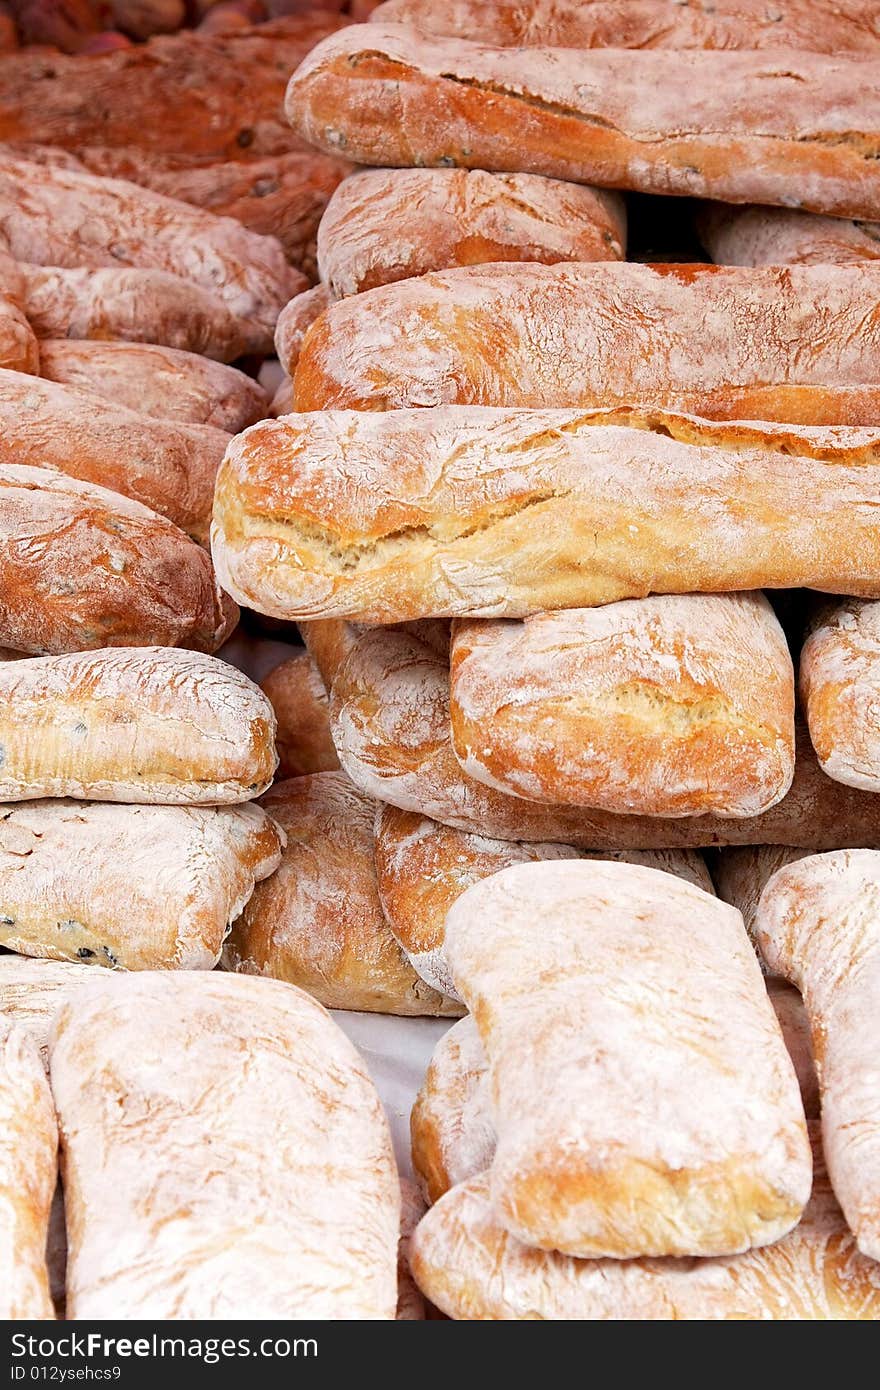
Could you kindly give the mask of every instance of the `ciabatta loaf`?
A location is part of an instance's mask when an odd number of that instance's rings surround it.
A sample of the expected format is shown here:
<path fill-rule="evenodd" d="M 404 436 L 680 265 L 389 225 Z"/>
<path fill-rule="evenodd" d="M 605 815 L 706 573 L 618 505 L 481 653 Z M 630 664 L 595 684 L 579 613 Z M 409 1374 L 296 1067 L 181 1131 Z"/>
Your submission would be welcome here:
<path fill-rule="evenodd" d="M 307 56 L 291 79 L 284 106 L 295 130 L 316 147 L 373 166 L 456 166 L 528 173 L 649 193 L 710 197 L 723 201 L 787 205 L 796 200 L 808 210 L 852 217 L 880 217 L 880 178 L 873 166 L 880 140 L 880 59 L 836 57 L 787 50 L 782 53 L 690 51 L 671 54 L 651 49 L 568 51 L 557 48 L 507 49 L 419 32 L 406 26 L 371 23 L 368 28 L 353 26 L 323 40 Z"/>
<path fill-rule="evenodd" d="M 60 653 L 107 646 L 145 645 L 184 646 L 212 652 L 223 643 L 237 622 L 238 609 L 219 589 L 208 553 L 165 517 L 107 488 L 83 482 L 52 469 L 0 464 L 0 564 L 3 580 L 0 596 L 0 641 L 14 649 L 34 653 Z"/>
<path fill-rule="evenodd" d="M 257 806 L 209 807 L 146 806 L 42 800 L 23 806 L 0 805 L 0 945 L 27 955 L 130 970 L 159 969 L 212 969 L 219 959 L 222 943 L 260 879 L 268 877 L 279 865 L 283 837 L 276 824 Z"/>
<path fill-rule="evenodd" d="M 393 1319 L 396 1306 L 400 1192 L 388 1129 L 378 1096 L 354 1047 L 315 1001 L 287 984 L 208 972 L 144 973 L 89 984 L 59 1010 L 51 1044 L 51 1079 L 61 1127 L 68 1234 L 68 1317 L 90 1319 Z"/>
<path fill-rule="evenodd" d="M 223 962 L 228 970 L 270 976 L 300 986 L 327 1007 L 406 1015 L 458 1015 L 462 1008 L 425 984 L 396 941 L 382 912 L 373 860 L 373 827 L 377 805 L 356 789 L 342 772 L 326 772 L 278 783 L 262 801 L 266 809 L 286 833 L 287 842 L 278 871 L 252 897 L 224 947 Z"/>
<path fill-rule="evenodd" d="M 381 409 L 448 404 L 595 409 L 616 405 L 682 410 L 704 417 L 737 420 L 767 419 L 818 424 L 877 424 L 880 395 L 880 344 L 870 308 L 880 300 L 880 266 L 874 263 L 845 266 L 742 267 L 595 263 L 549 266 L 530 264 L 453 269 L 379 288 L 331 306 L 310 335 L 296 366 L 295 391 L 298 410 L 351 407 Z"/>
<path fill-rule="evenodd" d="M 143 647 L 106 649 L 0 664 L 0 743 L 5 751 L 0 772 L 0 802 L 56 796 L 119 802 L 206 805 L 247 801 L 265 790 L 271 782 L 277 760 L 274 747 L 275 720 L 270 703 L 256 685 L 230 664 L 208 655 L 174 649 Z"/>
<path fill-rule="evenodd" d="M 778 871 L 763 890 L 756 917 L 757 940 L 770 968 L 793 982 L 802 993 L 810 1022 L 822 1099 L 823 1142 L 831 1183 L 861 1252 L 880 1260 L 880 1080 L 876 1063 L 876 1023 L 880 1001 L 880 925 L 876 907 L 880 890 L 880 853 L 869 850 L 844 850 L 805 858 Z"/>
<path fill-rule="evenodd" d="M 801 697 L 816 754 L 826 775 L 845 783 L 875 793 L 880 789 L 880 706 L 877 699 L 880 680 L 880 604 L 849 599 L 837 604 L 825 606 L 815 615 L 801 652 L 799 673 Z"/>
<path fill-rule="evenodd" d="M 489 1067 L 489 1088 L 498 1144 L 490 1171 L 491 1196 L 502 1226 L 527 1244 L 580 1256 L 701 1255 L 731 1254 L 776 1241 L 797 1223 L 810 1193 L 811 1159 L 798 1083 L 739 912 L 675 876 L 632 864 L 581 861 L 517 865 L 467 889 L 447 914 L 445 950 L 455 984 L 476 1020 Z"/>
<path fill-rule="evenodd" d="M 46 1250 L 50 1209 L 56 1185 L 58 1136 L 54 1105 L 36 1043 L 24 1030 L 9 1025 L 0 1017 L 0 1315 L 5 1320 L 49 1320 L 55 1317 L 50 1295 Z"/>

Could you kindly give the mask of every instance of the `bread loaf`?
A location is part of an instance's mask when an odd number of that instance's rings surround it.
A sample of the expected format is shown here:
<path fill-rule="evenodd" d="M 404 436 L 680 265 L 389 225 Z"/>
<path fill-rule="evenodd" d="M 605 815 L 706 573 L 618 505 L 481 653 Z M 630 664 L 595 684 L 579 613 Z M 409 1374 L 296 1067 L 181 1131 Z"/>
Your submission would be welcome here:
<path fill-rule="evenodd" d="M 799 587 L 880 597 L 880 536 L 875 515 L 880 495 L 880 433 L 876 430 L 825 430 L 779 426 L 721 425 L 666 413 L 544 411 L 474 408 L 380 412 L 326 411 L 263 422 L 231 442 L 216 480 L 211 546 L 221 585 L 240 603 L 277 618 L 304 620 L 329 617 L 383 624 L 442 616 L 519 617 L 545 610 L 586 607 L 652 594 Z"/>
<path fill-rule="evenodd" d="M 343 181 L 330 199 L 318 230 L 317 244 L 319 275 L 336 299 L 403 279 L 450 267 L 495 262 L 621 261 L 625 256 L 626 212 L 618 195 L 532 175 L 490 173 L 480 169 L 415 169 L 360 170 Z"/>
<path fill-rule="evenodd" d="M 386 287 L 332 306 L 312 333 L 296 367 L 296 407 L 302 411 L 345 407 L 381 409 L 448 404 L 594 409 L 619 405 L 681 410 L 716 419 L 798 421 L 815 424 L 876 424 L 880 399 L 880 341 L 871 307 L 880 300 L 880 265 L 767 267 L 613 264 L 530 265 L 455 268 Z"/>
<path fill-rule="evenodd" d="M 341 772 L 326 772 L 277 784 L 261 803 L 288 835 L 279 871 L 252 897 L 224 947 L 223 960 L 227 970 L 272 976 L 303 988 L 327 1007 L 406 1015 L 458 1015 L 460 1007 L 424 984 L 395 940 L 381 910 L 373 861 L 373 824 L 378 807 L 356 789 Z"/>
<path fill-rule="evenodd" d="M 274 339 L 276 353 L 285 371 L 291 376 L 296 365 L 305 335 L 315 320 L 334 299 L 326 285 L 319 284 L 293 297 L 282 310 L 277 321 Z"/>
<path fill-rule="evenodd" d="M 880 884 L 880 854 L 870 850 L 845 850 L 805 858 L 778 871 L 763 890 L 756 917 L 757 939 L 770 968 L 793 982 L 801 991 L 809 1018 L 822 1098 L 823 1145 L 833 1188 L 861 1253 L 880 1260 L 880 1099 L 876 1061 L 876 1023 L 880 993 L 880 934 L 876 906 Z"/>
<path fill-rule="evenodd" d="M 880 224 L 827 217 L 791 209 L 756 207 L 735 208 L 719 204 L 707 204 L 700 213 L 698 224 L 701 239 L 712 260 L 718 264 L 755 267 L 770 265 L 847 265 L 880 258 Z"/>
<path fill-rule="evenodd" d="M 880 803 L 875 796 L 835 783 L 821 772 L 804 729 L 797 730 L 795 775 L 790 791 L 774 808 L 758 817 L 736 820 L 709 815 L 675 819 L 618 815 L 584 808 L 541 805 L 503 794 L 466 776 L 455 758 L 451 747 L 448 661 L 410 630 L 371 630 L 362 634 L 334 679 L 331 701 L 331 731 L 343 768 L 361 789 L 377 799 L 461 830 L 502 840 L 553 841 L 595 850 L 691 848 L 727 844 L 776 844 L 815 849 L 880 844 Z"/>
<path fill-rule="evenodd" d="M 755 939 L 755 922 L 758 905 L 764 887 L 777 870 L 808 856 L 811 851 L 807 848 L 793 848 L 782 845 L 768 844 L 721 848 L 711 861 L 712 878 L 719 897 L 738 909 L 742 914 L 747 931 L 757 949 L 761 966 L 766 971 L 766 966 Z"/>
<path fill-rule="evenodd" d="M 53 469 L 0 464 L 0 569 L 4 578 L 0 598 L 0 642 L 29 653 L 58 653 L 106 646 L 179 645 L 212 652 L 223 643 L 237 620 L 237 609 L 218 588 L 208 554 L 164 517 L 108 489 L 70 478 Z"/>
<path fill-rule="evenodd" d="M 396 1305 L 400 1194 L 388 1130 L 378 1097 L 356 1050 L 317 1003 L 301 992 L 276 982 L 197 972 L 145 973 L 89 984 L 60 1010 L 51 1044 L 51 1075 L 63 1144 L 63 1173 L 69 1237 L 68 1316 L 73 1319 L 393 1319 Z"/>
<path fill-rule="evenodd" d="M 575 48 L 724 49 L 797 49 L 835 55 L 844 53 L 856 56 L 880 52 L 880 27 L 872 5 L 825 3 L 821 0 L 786 0 L 784 7 L 757 0 L 629 0 L 494 0 L 489 6 L 479 0 L 388 0 L 373 11 L 372 22 L 412 24 L 424 31 L 500 46 L 522 47 L 538 45 Z"/>
<path fill-rule="evenodd" d="M 845 600 L 839 604 L 823 606 L 814 617 L 802 649 L 800 664 L 800 693 L 814 748 L 824 772 L 833 779 L 870 792 L 880 791 L 880 711 L 876 695 L 880 673 L 880 604 Z"/>
<path fill-rule="evenodd" d="M 57 469 L 62 473 L 122 494 L 162 515 L 196 538 L 207 538 L 215 477 L 230 435 L 209 425 L 157 420 L 75 388 L 22 373 L 0 370 L 0 430 L 3 440 L 3 461 L 8 464 Z"/>
<path fill-rule="evenodd" d="M 377 817 L 375 831 L 375 857 L 380 900 L 391 930 L 420 976 L 429 984 L 452 998 L 459 998 L 444 954 L 445 920 L 449 908 L 468 887 L 513 864 L 584 857 L 585 852 L 563 844 L 505 841 L 456 830 L 420 815 L 383 804 Z M 709 892 L 715 891 L 702 857 L 694 851 L 609 850 L 599 857 L 618 858 L 675 873 Z"/>
<path fill-rule="evenodd" d="M 154 647 L 116 648 L 0 664 L 0 743 L 5 751 L 0 773 L 0 801 L 18 801 L 55 796 L 118 802 L 202 805 L 247 801 L 270 785 L 276 764 L 273 709 L 253 682 L 227 663 L 200 653 Z"/>
<path fill-rule="evenodd" d="M 146 806 L 43 800 L 24 806 L 0 805 L 0 944 L 23 954 L 128 970 L 212 969 L 219 959 L 223 939 L 259 881 L 273 872 L 280 861 L 282 837 L 273 821 L 256 806 L 212 807 Z"/>
<path fill-rule="evenodd" d="M 125 408 L 163 420 L 211 426 L 234 434 L 267 415 L 267 396 L 259 384 L 243 372 L 196 354 L 156 344 L 48 339 L 40 342 L 40 376 L 73 388 L 94 393 Z"/>
<path fill-rule="evenodd" d="M 836 57 L 787 50 L 782 53 L 692 51 L 678 53 L 610 48 L 568 52 L 556 48 L 508 49 L 426 34 L 401 25 L 371 23 L 369 28 L 353 26 L 320 42 L 301 63 L 289 85 L 284 106 L 295 131 L 317 147 L 367 165 L 456 166 L 528 173 L 643 192 L 708 197 L 723 201 L 787 205 L 796 200 L 807 210 L 858 218 L 880 217 L 880 177 L 872 166 L 880 138 L 880 59 Z"/>
<path fill-rule="evenodd" d="M 455 626 L 451 651 L 451 717 L 453 749 L 465 773 L 494 788 L 533 801 L 593 806 L 613 812 L 676 817 L 706 813 L 737 817 L 758 815 L 777 803 L 789 789 L 794 771 L 794 674 L 785 635 L 764 595 L 666 595 L 553 614 L 538 614 L 521 622 L 459 622 Z"/>
<path fill-rule="evenodd" d="M 279 761 L 276 777 L 281 778 L 295 777 L 338 769 L 339 763 L 330 732 L 328 695 L 316 666 L 307 651 L 302 651 L 275 666 L 259 684 L 272 706 L 276 717 L 276 745 Z"/>
<path fill-rule="evenodd" d="M 175 274 L 214 294 L 234 315 L 263 331 L 264 351 L 269 351 L 277 315 L 291 296 L 307 286 L 306 278 L 289 266 L 278 241 L 246 231 L 241 224 L 121 180 L 8 158 L 0 160 L 0 232 L 16 260 L 30 264 L 87 269 L 126 266 Z"/>
<path fill-rule="evenodd" d="M 580 862 L 515 865 L 468 889 L 448 912 L 445 949 L 455 983 L 476 1020 L 489 1066 L 489 1085 L 498 1144 L 490 1172 L 492 1199 L 502 1226 L 527 1244 L 581 1256 L 700 1255 L 729 1254 L 774 1242 L 797 1223 L 810 1193 L 811 1161 L 797 1080 L 739 913 L 675 876 L 627 863 Z"/>
<path fill-rule="evenodd" d="M 53 1101 L 36 1044 L 23 1030 L 9 1026 L 0 1018 L 0 1316 L 5 1320 L 52 1320 L 54 1316 L 49 1287 L 46 1248 L 50 1208 L 56 1185 L 58 1136 Z"/>

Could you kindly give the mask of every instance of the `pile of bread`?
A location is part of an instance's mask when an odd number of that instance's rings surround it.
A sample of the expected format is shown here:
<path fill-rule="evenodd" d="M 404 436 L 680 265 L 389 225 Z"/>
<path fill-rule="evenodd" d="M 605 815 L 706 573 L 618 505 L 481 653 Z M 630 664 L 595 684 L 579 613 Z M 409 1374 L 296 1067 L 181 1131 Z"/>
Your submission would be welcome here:
<path fill-rule="evenodd" d="M 880 1319 L 880 466 L 880 14 L 865 0 L 389 0 L 348 15 L 314 11 L 91 54 L 25 48 L 0 58 L 0 1315 L 21 1318 L 269 1318 L 824 1319 Z M 328 1010 L 394 1016 L 401 1050 L 421 1019 L 448 1020 L 411 1113 L 413 1187 L 364 1061 Z"/>

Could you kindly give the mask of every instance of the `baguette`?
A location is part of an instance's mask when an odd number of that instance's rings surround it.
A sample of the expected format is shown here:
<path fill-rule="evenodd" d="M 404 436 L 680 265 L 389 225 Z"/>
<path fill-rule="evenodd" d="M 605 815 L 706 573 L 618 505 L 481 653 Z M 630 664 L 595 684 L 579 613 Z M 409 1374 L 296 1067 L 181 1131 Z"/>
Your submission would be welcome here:
<path fill-rule="evenodd" d="M 0 370 L 0 426 L 5 464 L 56 469 L 73 478 L 109 489 L 155 511 L 199 540 L 207 539 L 215 476 L 230 435 L 206 424 L 190 424 L 154 419 L 81 390 L 21 373 Z"/>
<path fill-rule="evenodd" d="M 790 209 L 755 207 L 733 208 L 718 204 L 707 204 L 697 218 L 700 238 L 712 260 L 718 264 L 752 267 L 788 265 L 847 265 L 880 258 L 880 224 L 827 217 Z"/>
<path fill-rule="evenodd" d="M 274 872 L 281 859 L 282 836 L 274 822 L 256 806 L 210 807 L 146 806 L 42 800 L 26 806 L 0 805 L 0 945 L 26 955 L 128 970 L 211 969 L 218 963 L 224 938 L 254 890 L 256 882 Z"/>
<path fill-rule="evenodd" d="M 880 803 L 874 795 L 843 786 L 822 774 L 804 729 L 798 729 L 795 775 L 790 791 L 774 808 L 758 817 L 736 820 L 707 815 L 669 820 L 526 802 L 484 786 L 463 774 L 451 748 L 448 659 L 409 630 L 376 630 L 364 632 L 335 676 L 331 698 L 331 730 L 342 766 L 358 787 L 374 798 L 465 832 L 507 841 L 556 842 L 591 850 L 678 849 L 730 844 L 777 844 L 814 850 L 850 845 L 880 845 Z"/>
<path fill-rule="evenodd" d="M 246 801 L 268 788 L 276 765 L 273 711 L 262 692 L 233 666 L 208 655 L 158 647 L 114 648 L 0 664 L 0 743 L 5 751 L 0 773 L 0 801 L 20 801 L 56 796 L 90 800 L 178 805 L 208 805 Z"/>
<path fill-rule="evenodd" d="M 187 1320 L 394 1319 L 400 1192 L 388 1128 L 378 1097 L 357 1051 L 319 1005 L 302 992 L 277 982 L 205 972 L 133 973 L 88 984 L 58 1012 L 50 1045 L 51 1077 L 63 1143 L 62 1163 L 69 1237 L 68 1317 L 74 1320 Z"/>
<path fill-rule="evenodd" d="M 437 169 L 386 169 L 356 172 L 340 184 L 329 201 L 317 233 L 319 276 L 336 299 L 399 280 L 450 267 L 496 262 L 618 261 L 625 256 L 626 212 L 619 196 L 534 175 L 494 174 L 483 170 Z"/>
<path fill-rule="evenodd" d="M 451 718 L 453 749 L 465 773 L 498 790 L 533 801 L 598 807 L 611 812 L 674 817 L 707 813 L 736 817 L 760 815 L 788 792 L 794 772 L 794 671 L 784 632 L 764 595 L 753 594 L 667 595 L 554 614 L 538 614 L 521 623 L 461 621 L 455 624 L 451 653 Z"/>
<path fill-rule="evenodd" d="M 497 1145 L 490 1171 L 491 1196 L 502 1226 L 525 1243 L 582 1257 L 729 1255 L 778 1240 L 797 1223 L 810 1193 L 811 1159 L 796 1077 L 740 915 L 733 909 L 673 875 L 630 864 L 581 861 L 515 865 L 468 889 L 448 912 L 445 948 L 454 980 L 476 1021 L 486 1055 Z"/>
<path fill-rule="evenodd" d="M 880 1260 L 880 1089 L 878 1085 L 876 1023 L 880 985 L 880 934 L 876 906 L 880 884 L 880 854 L 870 850 L 846 850 L 805 858 L 778 871 L 764 889 L 756 915 L 757 940 L 770 968 L 788 979 L 802 992 L 810 1023 L 821 1093 L 823 1146 L 834 1191 L 861 1253 Z"/>
<path fill-rule="evenodd" d="M 462 1009 L 424 984 L 395 940 L 381 909 L 373 860 L 373 823 L 378 807 L 359 792 L 341 772 L 326 772 L 277 784 L 261 803 L 287 834 L 287 844 L 277 873 L 253 895 L 224 947 L 224 968 L 249 974 L 269 975 L 305 990 L 326 1007 L 403 1015 L 458 1015 Z"/>
<path fill-rule="evenodd" d="M 279 761 L 276 777 L 283 779 L 339 769 L 339 764 L 329 727 L 329 706 L 328 695 L 316 666 L 307 651 L 302 651 L 275 666 L 259 684 L 273 707 L 277 724 L 276 745 Z"/>
<path fill-rule="evenodd" d="M 875 424 L 880 416 L 880 337 L 875 330 L 873 308 L 880 300 L 880 265 L 771 268 L 591 263 L 548 266 L 530 264 L 452 269 L 378 289 L 332 306 L 314 328 L 296 366 L 295 389 L 297 410 L 351 407 L 370 410 L 448 404 L 595 409 L 614 406 L 680 410 L 709 418 L 790 420 L 817 424 Z"/>
<path fill-rule="evenodd" d="M 256 381 L 234 368 L 199 355 L 156 344 L 48 339 L 39 343 L 39 369 L 41 377 L 79 390 L 91 392 L 130 410 L 162 420 L 186 424 L 206 425 L 233 434 L 266 416 L 268 405 L 266 394 Z"/>
<path fill-rule="evenodd" d="M 218 588 L 208 553 L 162 516 L 110 490 L 70 478 L 53 469 L 0 465 L 0 566 L 4 582 L 0 599 L 0 643 L 30 654 L 57 654 L 109 646 L 181 646 L 211 652 L 220 647 L 236 624 L 238 610 Z"/>
<path fill-rule="evenodd" d="M 220 582 L 238 602 L 278 619 L 346 618 L 382 624 L 442 616 L 521 617 L 545 610 L 588 607 L 651 594 L 803 587 L 870 597 L 880 597 L 880 433 L 876 430 L 812 430 L 778 426 L 724 425 L 664 413 L 501 410 L 477 408 L 378 412 L 318 412 L 263 422 L 231 442 L 216 480 L 211 547 Z"/>
<path fill-rule="evenodd" d="M 807 210 L 857 218 L 880 217 L 880 175 L 874 167 L 880 142 L 880 57 L 837 57 L 794 51 L 779 53 L 690 51 L 671 56 L 663 51 L 607 49 L 568 51 L 557 48 L 507 49 L 427 34 L 398 25 L 374 23 L 347 28 L 317 44 L 292 76 L 284 104 L 293 128 L 314 146 L 364 164 L 386 166 L 454 166 L 529 173 L 645 193 L 682 195 L 784 206 L 796 202 Z"/>
<path fill-rule="evenodd" d="M 411 24 L 424 31 L 499 46 L 524 47 L 537 45 L 576 48 L 725 49 L 796 49 L 834 55 L 880 53 L 880 32 L 873 5 L 828 3 L 817 0 L 786 0 L 784 7 L 763 0 L 633 0 L 496 0 L 488 6 L 481 0 L 388 0 L 372 11 L 371 22 Z"/>
<path fill-rule="evenodd" d="M 50 1294 L 46 1249 L 51 1203 L 56 1188 L 58 1135 L 52 1096 L 35 1042 L 21 1030 L 0 1022 L 0 1316 L 4 1320 L 51 1320 L 55 1317 Z"/>
<path fill-rule="evenodd" d="M 880 712 L 876 696 L 880 674 L 880 604 L 846 600 L 838 604 L 823 606 L 814 617 L 802 649 L 800 664 L 800 696 L 819 763 L 828 777 L 875 794 L 880 788 Z"/>

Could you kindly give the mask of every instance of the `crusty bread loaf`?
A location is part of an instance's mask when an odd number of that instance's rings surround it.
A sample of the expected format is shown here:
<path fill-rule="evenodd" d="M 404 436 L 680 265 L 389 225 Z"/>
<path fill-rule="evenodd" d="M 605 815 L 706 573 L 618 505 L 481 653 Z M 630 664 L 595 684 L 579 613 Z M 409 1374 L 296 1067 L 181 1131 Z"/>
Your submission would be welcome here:
<path fill-rule="evenodd" d="M 621 261 L 625 256 L 626 214 L 622 200 L 615 194 L 528 174 L 493 174 L 481 169 L 371 169 L 354 173 L 337 186 L 318 228 L 317 246 L 320 277 L 336 299 L 399 280 L 450 267 L 495 262 Z"/>
<path fill-rule="evenodd" d="M 288 264 L 278 241 L 248 231 L 237 222 L 121 180 L 8 158 L 0 160 L 0 233 L 17 261 L 38 265 L 94 269 L 123 265 L 175 274 L 211 292 L 238 317 L 264 331 L 264 350 L 269 352 L 277 314 L 292 295 L 307 287 L 305 278 Z"/>
<path fill-rule="evenodd" d="M 711 861 L 711 873 L 718 896 L 741 911 L 747 931 L 757 949 L 761 969 L 768 970 L 755 938 L 755 921 L 759 901 L 764 888 L 771 877 L 781 868 L 810 854 L 810 849 L 771 844 L 758 844 L 750 846 L 728 847 L 720 849 Z"/>
<path fill-rule="evenodd" d="M 285 104 L 293 128 L 317 147 L 372 166 L 449 165 L 534 174 L 643 192 L 709 197 L 722 201 L 787 205 L 796 200 L 807 210 L 865 219 L 880 217 L 880 177 L 873 167 L 880 141 L 880 58 L 835 57 L 792 51 L 780 53 L 691 51 L 678 53 L 610 48 L 567 52 L 558 48 L 506 49 L 424 33 L 399 25 L 373 23 L 335 33 L 318 44 L 299 66 L 288 87 Z"/>
<path fill-rule="evenodd" d="M 298 410 L 348 407 L 378 409 L 447 404 L 594 409 L 616 405 L 671 409 L 719 419 L 800 421 L 818 424 L 876 424 L 880 399 L 880 344 L 869 306 L 880 300 L 880 266 L 875 264 L 786 268 L 592 263 L 550 266 L 532 264 L 458 268 L 383 287 L 331 306 L 312 333 L 298 363 L 295 384 Z"/>
<path fill-rule="evenodd" d="M 216 480 L 211 546 L 221 585 L 240 603 L 277 618 L 304 620 L 331 617 L 378 624 L 445 616 L 516 617 L 559 608 L 586 607 L 652 594 L 799 587 L 880 597 L 880 536 L 874 515 L 880 498 L 880 431 L 712 423 L 665 412 L 578 412 L 445 407 L 387 412 L 325 411 L 262 422 L 231 442 Z"/>
<path fill-rule="evenodd" d="M 697 223 L 701 239 L 712 260 L 718 264 L 742 266 L 789 265 L 846 265 L 880 258 L 880 224 L 828 217 L 790 209 L 755 207 L 736 208 L 720 204 L 708 204 L 701 210 Z"/>
<path fill-rule="evenodd" d="M 60 339 L 47 339 L 39 344 L 40 375 L 54 382 L 99 395 L 123 407 L 158 419 L 211 426 L 233 434 L 266 416 L 268 404 L 263 388 L 245 373 L 200 355 L 156 344 Z"/>
<path fill-rule="evenodd" d="M 293 297 L 282 310 L 277 320 L 274 339 L 276 353 L 286 373 L 292 377 L 305 335 L 315 320 L 334 299 L 326 285 L 319 284 Z"/>
<path fill-rule="evenodd" d="M 10 1026 L 0 1017 L 0 1316 L 5 1320 L 49 1320 L 54 1318 L 49 1286 L 46 1250 L 50 1208 L 56 1185 L 58 1136 L 53 1100 L 36 1043 L 24 1030 Z"/>
<path fill-rule="evenodd" d="M 456 622 L 450 655 L 452 746 L 464 772 L 489 786 L 532 801 L 592 806 L 618 813 L 675 816 L 709 813 L 736 817 L 760 815 L 787 793 L 794 773 L 794 674 L 786 637 L 771 607 L 762 594 L 661 595 L 588 609 L 536 615 L 521 622 Z"/>
<path fill-rule="evenodd" d="M 500 793 L 466 776 L 454 756 L 450 734 L 448 665 L 446 658 L 409 630 L 379 630 L 364 632 L 337 673 L 331 697 L 331 730 L 341 763 L 354 782 L 375 799 L 432 818 L 456 829 L 506 841 L 553 841 L 595 850 L 683 848 L 730 844 L 782 844 L 814 850 L 848 845 L 880 845 L 880 802 L 873 794 L 860 792 L 827 778 L 818 766 L 806 730 L 799 728 L 794 781 L 787 797 L 761 816 L 740 820 L 710 816 L 671 819 L 617 815 L 583 808 L 544 806 Z"/>
<path fill-rule="evenodd" d="M 824 606 L 815 614 L 802 649 L 800 663 L 800 693 L 816 754 L 825 774 L 843 783 L 875 793 L 880 789 L 880 710 L 876 696 L 880 679 L 880 605 L 849 599 L 837 604 Z"/>
<path fill-rule="evenodd" d="M 0 597 L 0 642 L 29 653 L 59 653 L 106 646 L 179 645 L 212 652 L 221 645 L 237 622 L 237 609 L 218 588 L 208 554 L 167 519 L 116 492 L 71 478 L 53 469 L 0 464 L 0 568 L 4 577 Z"/>
<path fill-rule="evenodd" d="M 281 779 L 338 769 L 339 763 L 329 726 L 329 702 L 327 692 L 316 666 L 308 652 L 302 651 L 276 665 L 259 684 L 272 705 L 276 718 L 276 748 L 279 760 L 276 776 Z"/>
<path fill-rule="evenodd" d="M 63 962 L 9 953 L 0 955 L 0 1027 L 14 1025 L 32 1038 L 44 1059 L 48 1071 L 48 1036 L 51 1022 L 58 1007 L 68 994 L 93 977 L 88 966 L 80 963 Z"/>
<path fill-rule="evenodd" d="M 778 1240 L 797 1223 L 810 1193 L 811 1159 L 798 1083 L 739 912 L 679 878 L 637 865 L 592 861 L 514 865 L 469 888 L 448 912 L 445 949 L 455 982 L 476 1020 L 487 1060 L 497 1146 L 490 1172 L 492 1199 L 502 1226 L 528 1244 L 584 1257 L 730 1254 Z"/>
<path fill-rule="evenodd" d="M 101 144 L 239 160 L 255 155 L 302 148 L 285 120 L 282 105 L 285 86 L 293 69 L 319 38 L 337 29 L 344 20 L 325 12 L 295 15 L 222 35 L 200 35 L 187 30 L 137 46 L 82 59 L 36 49 L 0 58 L 0 140 L 53 143 L 74 149 L 83 144 Z"/>
<path fill-rule="evenodd" d="M 136 973 L 87 985 L 59 1011 L 51 1044 L 51 1075 L 63 1144 L 63 1173 L 69 1237 L 68 1316 L 73 1319 L 393 1319 L 396 1307 L 400 1193 L 387 1124 L 377 1094 L 354 1047 L 313 999 L 281 983 L 206 972 Z"/>
<path fill-rule="evenodd" d="M 379 895 L 391 930 L 420 976 L 429 984 L 452 998 L 459 998 L 444 954 L 445 920 L 449 908 L 469 886 L 512 864 L 583 857 L 587 852 L 563 844 L 505 841 L 454 829 L 417 814 L 383 804 L 375 822 L 375 856 Z M 714 891 L 704 860 L 697 852 L 688 850 L 607 850 L 598 857 L 619 859 L 673 872 L 709 892 Z"/>
<path fill-rule="evenodd" d="M 19 372 L 0 370 L 0 431 L 3 441 L 3 460 L 5 464 L 57 469 L 65 474 L 122 494 L 162 515 L 199 540 L 207 537 L 215 477 L 230 435 L 209 425 L 158 420 L 78 389 Z"/>
<path fill-rule="evenodd" d="M 785 5 L 769 4 L 764 0 L 642 0 L 495 0 L 488 6 L 481 0 L 387 0 L 373 11 L 372 22 L 413 24 L 424 31 L 500 46 L 523 47 L 539 45 L 574 48 L 745 49 L 797 49 L 835 55 L 880 53 L 880 30 L 874 6 L 860 3 L 827 3 L 822 0 L 786 0 Z"/>
<path fill-rule="evenodd" d="M 22 954 L 123 969 L 212 969 L 219 959 L 223 939 L 259 881 L 273 872 L 280 861 L 282 837 L 275 823 L 257 806 L 205 807 L 119 805 L 42 800 L 24 806 L 0 805 L 0 944 Z"/>
<path fill-rule="evenodd" d="M 778 871 L 766 886 L 758 906 L 756 925 L 759 945 L 771 969 L 791 980 L 801 991 L 809 1018 L 822 1098 L 823 1145 L 833 1188 L 861 1253 L 880 1260 L 880 1082 L 876 1063 L 878 1002 L 880 995 L 880 927 L 876 906 L 880 889 L 880 854 L 870 850 L 844 850 L 805 858 Z"/>
<path fill-rule="evenodd" d="M 273 709 L 258 687 L 229 663 L 201 653 L 154 647 L 119 647 L 0 664 L 0 743 L 5 751 L 0 771 L 0 802 L 58 796 L 89 800 L 162 804 L 212 805 L 250 800 L 270 785 L 276 764 Z"/>
<path fill-rule="evenodd" d="M 300 986 L 327 1007 L 406 1015 L 458 1015 L 462 1009 L 423 983 L 393 936 L 381 909 L 373 860 L 373 826 L 377 805 L 357 790 L 342 772 L 325 772 L 276 784 L 261 803 L 288 835 L 279 870 L 254 894 L 224 947 L 223 962 L 228 970 L 269 976 Z"/>

